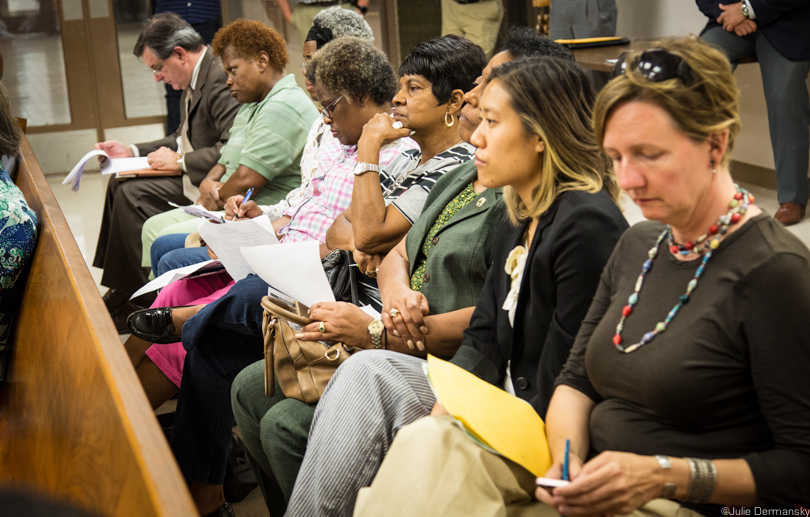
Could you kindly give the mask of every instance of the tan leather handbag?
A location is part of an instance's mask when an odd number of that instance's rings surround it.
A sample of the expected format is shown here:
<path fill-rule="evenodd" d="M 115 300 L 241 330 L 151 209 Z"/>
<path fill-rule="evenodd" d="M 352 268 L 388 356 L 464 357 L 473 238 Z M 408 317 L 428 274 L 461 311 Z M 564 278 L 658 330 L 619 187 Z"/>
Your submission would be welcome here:
<path fill-rule="evenodd" d="M 361 349 L 338 343 L 330 346 L 318 341 L 303 341 L 294 337 L 297 332 L 290 324 L 303 326 L 313 322 L 306 316 L 308 309 L 296 301 L 293 307 L 275 298 L 265 296 L 261 302 L 264 312 L 262 329 L 264 340 L 265 366 L 265 392 L 267 396 L 274 396 L 274 376 L 277 376 L 278 384 L 286 397 L 297 399 L 309 404 L 317 403 L 336 369 L 354 352 Z"/>

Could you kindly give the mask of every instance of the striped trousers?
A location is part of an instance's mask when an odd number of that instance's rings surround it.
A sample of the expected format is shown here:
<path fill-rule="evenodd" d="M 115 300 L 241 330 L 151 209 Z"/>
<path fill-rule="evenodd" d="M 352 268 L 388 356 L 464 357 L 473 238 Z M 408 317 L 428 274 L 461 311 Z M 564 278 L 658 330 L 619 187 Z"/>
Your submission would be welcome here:
<path fill-rule="evenodd" d="M 348 516 L 352 514 L 359 489 L 371 484 L 399 429 L 429 414 L 435 402 L 435 397 L 422 369 L 424 360 L 396 352 L 372 350 L 357 353 L 337 370 L 317 406 L 311 428 L 306 453 L 289 502 L 286 516 L 307 517 L 315 515 Z"/>

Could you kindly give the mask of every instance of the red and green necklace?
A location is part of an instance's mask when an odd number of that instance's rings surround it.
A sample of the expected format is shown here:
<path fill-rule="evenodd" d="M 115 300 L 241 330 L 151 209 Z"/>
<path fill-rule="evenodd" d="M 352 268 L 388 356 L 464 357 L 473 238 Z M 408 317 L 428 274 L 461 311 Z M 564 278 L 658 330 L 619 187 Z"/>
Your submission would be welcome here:
<path fill-rule="evenodd" d="M 613 338 L 613 343 L 620 352 L 630 353 L 649 343 L 658 335 L 665 332 L 671 322 L 683 306 L 689 302 L 691 295 L 696 288 L 707 263 L 732 225 L 737 224 L 746 212 L 750 204 L 754 202 L 754 196 L 735 184 L 736 193 L 729 203 L 729 211 L 720 217 L 716 223 L 711 226 L 708 231 L 693 242 L 682 244 L 675 243 L 670 225 L 660 234 L 654 246 L 648 252 L 648 258 L 644 263 L 640 274 L 636 282 L 634 291 L 628 299 L 628 303 L 622 308 L 622 315 Z M 679 301 L 669 312 L 663 322 L 658 322 L 653 330 L 644 334 L 638 343 L 625 347 L 623 343 L 622 333 L 625 322 L 632 313 L 639 299 L 639 294 L 642 288 L 646 274 L 650 271 L 661 244 L 667 238 L 669 248 L 672 253 L 686 255 L 690 254 L 703 255 L 703 258 L 694 276 L 687 285 L 685 293 L 679 296 Z"/>

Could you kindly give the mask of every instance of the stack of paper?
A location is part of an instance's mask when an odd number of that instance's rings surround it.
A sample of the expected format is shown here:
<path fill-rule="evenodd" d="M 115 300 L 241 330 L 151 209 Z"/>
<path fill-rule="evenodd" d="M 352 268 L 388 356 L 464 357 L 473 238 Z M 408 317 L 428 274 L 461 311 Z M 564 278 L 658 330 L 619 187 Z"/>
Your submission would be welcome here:
<path fill-rule="evenodd" d="M 211 249 L 224 266 L 231 277 L 237 281 L 242 279 L 254 272 L 240 250 L 244 247 L 274 248 L 280 246 L 271 222 L 267 217 L 261 216 L 253 219 L 230 222 L 226 224 L 218 224 L 205 220 L 201 221 L 198 227 L 198 231 L 202 239 Z"/>
<path fill-rule="evenodd" d="M 89 160 L 95 157 L 104 157 L 107 159 L 100 164 L 102 174 L 115 174 L 122 172 L 147 169 L 151 169 L 146 157 L 124 158 L 110 158 L 106 152 L 101 150 L 94 150 L 85 154 L 73 168 L 65 179 L 62 184 L 71 184 L 72 191 L 78 191 L 80 184 L 82 172 Z"/>
<path fill-rule="evenodd" d="M 441 405 L 452 415 L 463 423 L 471 438 L 488 450 L 495 452 L 519 464 L 537 476 L 542 476 L 552 464 L 551 456 L 545 433 L 544 423 L 532 406 L 525 401 L 509 394 L 451 363 L 429 355 L 426 370 L 428 378 Z"/>
<path fill-rule="evenodd" d="M 251 268 L 269 285 L 301 303 L 309 307 L 318 302 L 335 302 L 334 294 L 324 271 L 320 256 L 319 243 L 315 241 L 306 241 L 270 246 L 242 247 L 241 251 Z"/>

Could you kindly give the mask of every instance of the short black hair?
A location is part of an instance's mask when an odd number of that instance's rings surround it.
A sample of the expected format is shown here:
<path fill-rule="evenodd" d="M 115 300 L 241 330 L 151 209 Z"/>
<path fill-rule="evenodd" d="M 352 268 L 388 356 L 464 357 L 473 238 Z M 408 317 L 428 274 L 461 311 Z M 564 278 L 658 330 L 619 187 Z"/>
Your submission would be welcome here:
<path fill-rule="evenodd" d="M 545 56 L 554 57 L 571 61 L 576 61 L 570 49 L 547 38 L 531 28 L 523 26 L 514 25 L 509 28 L 506 40 L 499 52 L 508 52 L 515 59 Z"/>
<path fill-rule="evenodd" d="M 170 57 L 175 47 L 180 47 L 189 52 L 199 52 L 205 45 L 201 36 L 190 24 L 174 13 L 161 13 L 147 19 L 144 23 L 132 53 L 139 59 L 147 46 L 160 59 L 164 60 Z"/>
<path fill-rule="evenodd" d="M 485 54 L 479 46 L 464 38 L 456 35 L 447 35 L 418 44 L 410 51 L 401 64 L 399 71 L 400 77 L 407 75 L 420 75 L 432 83 L 432 92 L 440 104 L 447 103 L 453 90 L 469 91 L 475 86 L 474 82 L 481 74 L 487 62 Z"/>

